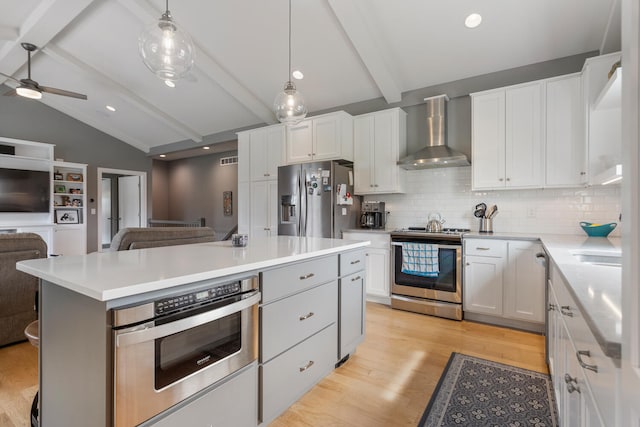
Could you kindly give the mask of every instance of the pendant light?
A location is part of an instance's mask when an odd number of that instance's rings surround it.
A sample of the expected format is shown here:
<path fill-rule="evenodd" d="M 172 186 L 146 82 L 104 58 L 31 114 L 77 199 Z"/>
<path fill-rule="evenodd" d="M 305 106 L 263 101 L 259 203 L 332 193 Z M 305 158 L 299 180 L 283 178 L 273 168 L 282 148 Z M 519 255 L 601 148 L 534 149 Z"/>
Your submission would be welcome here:
<path fill-rule="evenodd" d="M 291 4 L 291 0 L 289 0 L 289 72 L 287 82 L 285 83 L 284 90 L 277 95 L 274 102 L 274 108 L 276 116 L 279 121 L 288 125 L 292 125 L 301 121 L 307 114 L 307 108 L 304 103 L 304 99 L 301 93 L 297 91 L 295 86 L 291 79 Z"/>
<path fill-rule="evenodd" d="M 139 52 L 145 65 L 157 76 L 166 82 L 173 82 L 181 78 L 193 67 L 195 50 L 191 37 L 173 20 L 166 0 L 166 9 L 159 20 L 145 30 L 139 37 Z"/>

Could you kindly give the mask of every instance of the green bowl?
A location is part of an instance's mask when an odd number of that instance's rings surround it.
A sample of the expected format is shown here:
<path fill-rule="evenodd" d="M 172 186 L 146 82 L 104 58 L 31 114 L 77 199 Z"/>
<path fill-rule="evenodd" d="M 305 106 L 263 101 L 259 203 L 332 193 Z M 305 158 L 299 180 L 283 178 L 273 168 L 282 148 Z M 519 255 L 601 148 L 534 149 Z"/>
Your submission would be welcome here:
<path fill-rule="evenodd" d="M 586 222 L 582 221 L 584 222 L 580 222 L 580 225 L 587 235 L 591 237 L 606 237 L 612 231 L 616 228 L 617 224 L 615 223 L 603 224 L 599 225 L 595 225 L 592 223 Z"/>

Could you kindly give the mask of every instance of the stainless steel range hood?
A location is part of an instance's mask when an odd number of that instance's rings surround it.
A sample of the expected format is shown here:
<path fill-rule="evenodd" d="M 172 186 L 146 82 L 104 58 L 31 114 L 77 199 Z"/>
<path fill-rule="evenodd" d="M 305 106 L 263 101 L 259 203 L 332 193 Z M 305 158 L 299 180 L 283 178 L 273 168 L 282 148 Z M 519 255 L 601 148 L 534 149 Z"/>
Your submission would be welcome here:
<path fill-rule="evenodd" d="M 449 99 L 446 94 L 433 97 L 425 98 L 427 114 L 427 137 L 426 146 L 418 151 L 400 160 L 397 164 L 404 169 L 411 170 L 445 167 L 468 166 L 470 163 L 465 154 L 455 151 L 446 145 L 446 104 Z"/>

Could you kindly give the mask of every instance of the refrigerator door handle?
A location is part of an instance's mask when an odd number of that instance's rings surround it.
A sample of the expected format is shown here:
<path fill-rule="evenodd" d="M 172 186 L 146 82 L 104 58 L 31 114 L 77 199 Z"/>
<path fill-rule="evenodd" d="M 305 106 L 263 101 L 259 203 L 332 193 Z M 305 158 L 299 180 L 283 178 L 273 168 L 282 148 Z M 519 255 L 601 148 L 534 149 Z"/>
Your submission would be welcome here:
<path fill-rule="evenodd" d="M 301 215 L 301 229 L 299 235 L 306 237 L 307 235 L 308 206 L 308 194 L 307 189 L 308 191 L 307 171 L 303 167 L 302 172 L 302 176 L 304 179 L 304 184 L 301 189 L 301 193 L 305 196 L 303 198 L 301 194 L 301 201 L 303 204 L 302 208 L 304 211 L 304 215 Z"/>

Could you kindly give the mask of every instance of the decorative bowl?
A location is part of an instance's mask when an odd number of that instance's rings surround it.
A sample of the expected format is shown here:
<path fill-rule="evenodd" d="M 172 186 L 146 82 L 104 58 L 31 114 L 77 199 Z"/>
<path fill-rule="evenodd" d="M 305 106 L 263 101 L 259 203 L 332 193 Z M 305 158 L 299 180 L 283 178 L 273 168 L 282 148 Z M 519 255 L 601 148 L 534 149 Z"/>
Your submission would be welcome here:
<path fill-rule="evenodd" d="M 591 237 L 606 237 L 612 231 L 616 228 L 617 224 L 615 223 L 601 224 L 586 222 L 582 221 L 584 222 L 580 222 L 580 225 L 587 235 Z"/>

